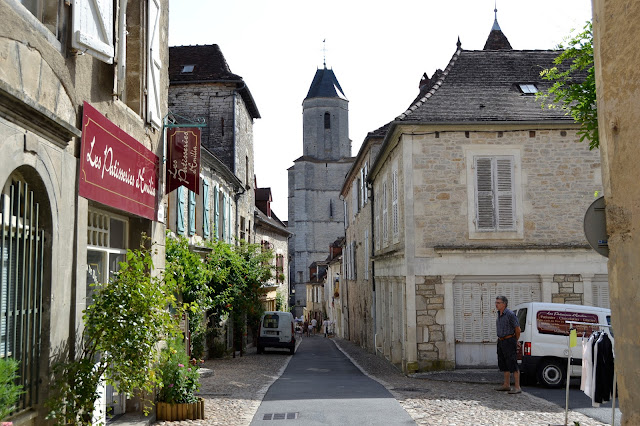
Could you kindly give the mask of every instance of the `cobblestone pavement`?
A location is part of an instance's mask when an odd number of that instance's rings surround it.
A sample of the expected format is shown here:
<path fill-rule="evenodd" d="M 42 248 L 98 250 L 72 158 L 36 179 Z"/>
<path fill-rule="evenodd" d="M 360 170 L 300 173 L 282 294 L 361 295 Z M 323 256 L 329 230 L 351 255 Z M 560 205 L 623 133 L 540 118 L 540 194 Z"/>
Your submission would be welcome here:
<path fill-rule="evenodd" d="M 564 409 L 552 403 L 525 393 L 513 395 L 495 391 L 496 384 L 470 383 L 444 381 L 441 376 L 437 380 L 407 377 L 385 360 L 370 353 L 348 341 L 333 339 L 338 347 L 366 374 L 378 381 L 388 389 L 416 422 L 420 425 L 564 425 Z M 157 422 L 156 425 L 249 425 L 270 385 L 282 374 L 291 357 L 283 352 L 257 356 L 252 347 L 244 357 L 228 358 L 206 361 L 205 367 L 213 370 L 214 374 L 201 380 L 201 395 L 205 400 L 205 420 L 192 420 L 180 422 Z M 580 426 L 604 425 L 580 413 L 569 411 L 569 425 L 579 422 Z"/>

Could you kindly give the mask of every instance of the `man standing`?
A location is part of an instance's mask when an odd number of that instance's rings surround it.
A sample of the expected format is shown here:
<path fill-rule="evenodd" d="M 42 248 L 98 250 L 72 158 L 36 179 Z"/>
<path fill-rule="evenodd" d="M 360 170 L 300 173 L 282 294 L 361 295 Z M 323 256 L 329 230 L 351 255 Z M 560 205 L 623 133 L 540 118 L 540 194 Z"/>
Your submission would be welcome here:
<path fill-rule="evenodd" d="M 314 318 L 312 318 L 311 322 L 313 335 L 317 334 L 316 333 L 317 324 L 317 320 Z"/>
<path fill-rule="evenodd" d="M 498 338 L 497 349 L 498 364 L 499 368 L 504 374 L 504 381 L 502 386 L 496 390 L 501 391 L 507 391 L 511 394 L 517 394 L 521 393 L 520 382 L 520 376 L 517 361 L 517 343 L 519 339 L 521 331 L 517 317 L 511 310 L 507 309 L 508 299 L 501 295 L 496 297 L 495 304 L 498 314 L 496 321 L 496 330 Z M 510 374 L 512 373 L 514 377 L 514 390 L 510 389 Z"/>
<path fill-rule="evenodd" d="M 330 322 L 328 318 L 324 318 L 326 319 L 323 322 L 324 333 L 324 337 L 327 338 L 329 334 L 329 330 Z"/>

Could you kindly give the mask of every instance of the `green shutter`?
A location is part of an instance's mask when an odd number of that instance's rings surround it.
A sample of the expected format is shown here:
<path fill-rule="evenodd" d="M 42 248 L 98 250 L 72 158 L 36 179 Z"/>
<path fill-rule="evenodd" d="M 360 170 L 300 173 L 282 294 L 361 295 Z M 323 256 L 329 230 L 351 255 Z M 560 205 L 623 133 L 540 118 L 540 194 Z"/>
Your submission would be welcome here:
<path fill-rule="evenodd" d="M 195 192 L 189 190 L 189 199 L 188 212 L 189 234 L 190 236 L 195 234 L 195 215 L 196 203 Z"/>
<path fill-rule="evenodd" d="M 185 202 L 184 195 L 185 188 L 183 186 L 179 186 L 176 191 L 177 201 L 177 234 L 185 234 L 185 221 L 184 212 L 185 214 L 184 206 Z"/>
<path fill-rule="evenodd" d="M 209 194 L 209 184 L 207 180 L 203 179 L 203 235 L 206 240 L 210 237 L 210 217 Z"/>

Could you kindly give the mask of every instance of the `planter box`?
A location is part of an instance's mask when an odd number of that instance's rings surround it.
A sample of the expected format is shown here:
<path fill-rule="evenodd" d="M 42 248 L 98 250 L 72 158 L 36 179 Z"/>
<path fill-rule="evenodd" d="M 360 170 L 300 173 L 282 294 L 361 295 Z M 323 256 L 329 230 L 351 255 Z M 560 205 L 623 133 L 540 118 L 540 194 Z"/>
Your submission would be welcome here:
<path fill-rule="evenodd" d="M 173 403 L 157 402 L 157 420 L 164 420 L 171 421 L 204 419 L 204 400 L 200 397 L 196 403 Z"/>

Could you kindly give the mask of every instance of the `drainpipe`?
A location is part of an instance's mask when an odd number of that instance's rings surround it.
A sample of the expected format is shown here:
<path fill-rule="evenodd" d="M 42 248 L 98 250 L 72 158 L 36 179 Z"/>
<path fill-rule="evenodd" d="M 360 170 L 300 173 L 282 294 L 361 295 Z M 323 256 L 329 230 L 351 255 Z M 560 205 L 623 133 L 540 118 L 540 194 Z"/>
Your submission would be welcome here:
<path fill-rule="evenodd" d="M 375 262 L 374 258 L 375 252 L 375 211 L 374 207 L 375 201 L 372 182 L 366 182 L 370 200 L 371 216 L 371 241 L 370 246 L 371 272 L 372 294 L 372 311 L 373 327 L 374 349 L 374 354 L 376 350 L 376 338 L 377 328 L 376 319 L 377 321 L 376 312 L 376 297 L 375 274 Z"/>

